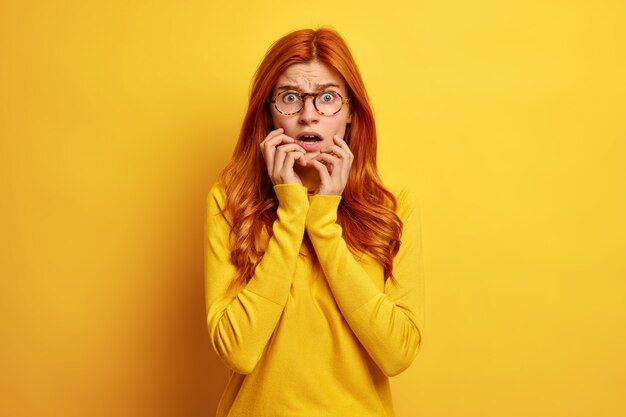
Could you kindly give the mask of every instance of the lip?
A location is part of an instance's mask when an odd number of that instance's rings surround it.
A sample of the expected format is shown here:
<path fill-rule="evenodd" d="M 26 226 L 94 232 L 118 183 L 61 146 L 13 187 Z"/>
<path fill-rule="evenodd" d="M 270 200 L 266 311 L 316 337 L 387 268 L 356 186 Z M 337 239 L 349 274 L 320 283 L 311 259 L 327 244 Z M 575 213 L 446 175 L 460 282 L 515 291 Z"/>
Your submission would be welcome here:
<path fill-rule="evenodd" d="M 305 151 L 309 152 L 318 151 L 322 144 L 324 140 L 321 134 L 313 131 L 306 131 L 299 134 L 296 139 L 298 143 Z M 307 143 L 300 140 L 302 136 L 317 136 L 323 140 L 316 142 Z"/>

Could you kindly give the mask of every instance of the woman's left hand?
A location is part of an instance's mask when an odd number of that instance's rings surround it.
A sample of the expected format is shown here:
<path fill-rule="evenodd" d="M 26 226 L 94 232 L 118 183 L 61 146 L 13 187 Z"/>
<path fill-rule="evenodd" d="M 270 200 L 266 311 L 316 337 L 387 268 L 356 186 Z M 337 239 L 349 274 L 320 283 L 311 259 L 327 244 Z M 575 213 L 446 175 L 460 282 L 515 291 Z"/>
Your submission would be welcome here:
<path fill-rule="evenodd" d="M 315 194 L 324 195 L 341 195 L 347 183 L 350 170 L 354 157 L 346 142 L 338 136 L 334 134 L 333 139 L 335 144 L 321 149 L 321 153 L 307 163 L 311 165 L 317 170 L 320 176 L 320 184 Z"/>

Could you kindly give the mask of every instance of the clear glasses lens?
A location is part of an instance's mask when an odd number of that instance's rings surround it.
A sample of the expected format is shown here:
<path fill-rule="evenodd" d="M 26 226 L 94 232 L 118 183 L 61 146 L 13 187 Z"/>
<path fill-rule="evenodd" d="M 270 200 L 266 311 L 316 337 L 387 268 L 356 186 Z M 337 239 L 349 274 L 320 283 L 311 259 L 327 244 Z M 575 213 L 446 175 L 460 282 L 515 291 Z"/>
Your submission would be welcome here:
<path fill-rule="evenodd" d="M 341 108 L 343 104 L 342 97 L 337 93 L 333 91 L 325 91 L 318 93 L 315 97 L 314 106 L 317 108 L 318 112 L 324 115 L 329 115 L 336 114 Z M 286 91 L 278 94 L 275 100 L 275 106 L 282 114 L 293 114 L 297 113 L 303 108 L 304 102 L 304 98 L 300 93 L 293 91 Z"/>

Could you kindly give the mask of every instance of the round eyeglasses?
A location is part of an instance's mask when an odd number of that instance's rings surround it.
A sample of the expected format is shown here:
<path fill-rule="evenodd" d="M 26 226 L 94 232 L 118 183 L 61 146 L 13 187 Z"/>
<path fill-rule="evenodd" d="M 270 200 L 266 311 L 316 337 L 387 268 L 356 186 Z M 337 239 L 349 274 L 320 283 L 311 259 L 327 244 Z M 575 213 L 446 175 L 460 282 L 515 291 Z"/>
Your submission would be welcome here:
<path fill-rule="evenodd" d="M 319 114 L 327 116 L 331 116 L 338 113 L 342 108 L 344 103 L 348 102 L 351 98 L 343 98 L 338 92 L 332 91 L 323 91 L 316 93 L 302 93 L 297 91 L 287 90 L 277 94 L 275 99 L 268 99 L 274 106 L 278 112 L 284 115 L 293 115 L 298 113 L 304 108 L 305 98 L 310 95 L 313 99 L 313 105 Z"/>

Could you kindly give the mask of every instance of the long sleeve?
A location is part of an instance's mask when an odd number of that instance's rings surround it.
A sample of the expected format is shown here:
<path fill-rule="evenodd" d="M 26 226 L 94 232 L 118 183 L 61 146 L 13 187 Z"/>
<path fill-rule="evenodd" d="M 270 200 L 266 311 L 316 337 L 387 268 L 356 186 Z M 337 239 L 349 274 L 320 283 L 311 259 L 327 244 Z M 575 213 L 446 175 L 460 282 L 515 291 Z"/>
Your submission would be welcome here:
<path fill-rule="evenodd" d="M 306 228 L 334 297 L 347 323 L 374 361 L 386 376 L 394 376 L 406 369 L 413 361 L 420 346 L 423 328 L 423 296 L 424 290 L 421 239 L 418 213 L 412 206 L 407 193 L 398 194 L 398 215 L 403 222 L 403 231 L 400 249 L 393 262 L 393 273 L 398 283 L 397 288 L 389 279 L 382 288 L 382 268 L 370 258 L 368 267 L 364 268 L 367 260 L 357 261 L 342 237 L 342 228 L 337 223 L 337 210 L 341 197 L 317 195 L 311 197 L 306 222 Z"/>
<path fill-rule="evenodd" d="M 304 233 L 306 215 L 309 203 L 305 187 L 295 184 L 283 184 L 274 187 L 279 203 L 276 220 L 273 225 L 273 235 L 269 240 L 263 257 L 246 286 L 235 296 L 227 296 L 227 289 L 237 270 L 230 260 L 231 248 L 229 218 L 222 213 L 225 201 L 224 190 L 215 184 L 207 196 L 207 207 L 205 223 L 205 290 L 208 328 L 212 344 L 217 353 L 231 369 L 240 374 L 248 374 L 254 370 L 275 328 L 287 301 Z"/>

